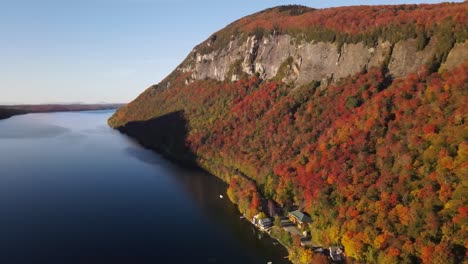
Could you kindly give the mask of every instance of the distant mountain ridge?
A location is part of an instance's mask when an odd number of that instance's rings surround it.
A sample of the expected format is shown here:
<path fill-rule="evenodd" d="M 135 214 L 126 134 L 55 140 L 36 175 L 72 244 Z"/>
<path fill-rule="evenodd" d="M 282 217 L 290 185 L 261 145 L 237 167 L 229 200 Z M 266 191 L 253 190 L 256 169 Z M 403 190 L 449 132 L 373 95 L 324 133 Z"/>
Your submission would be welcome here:
<path fill-rule="evenodd" d="M 342 244 L 350 260 L 373 263 L 459 263 L 466 258 L 468 213 L 467 206 L 468 130 L 466 123 L 468 116 L 468 2 L 429 5 L 363 6 L 315 9 L 299 6 L 284 6 L 268 9 L 240 19 L 214 34 L 197 46 L 171 74 L 158 84 L 150 87 L 133 101 L 118 110 L 109 120 L 109 124 L 172 159 L 201 167 L 229 183 L 228 196 L 238 205 L 241 212 L 249 216 L 267 208 L 261 208 L 260 197 L 272 200 L 286 208 L 299 204 L 314 220 L 308 228 L 317 244 L 326 245 Z M 311 262 L 314 254 L 290 244 L 290 257 L 294 263 Z"/>
<path fill-rule="evenodd" d="M 83 104 L 79 103 L 79 104 L 36 104 L 28 105 L 30 104 L 10 105 L 0 105 L 0 119 L 4 119 L 16 115 L 30 113 L 57 112 L 70 111 L 102 110 L 111 109 L 116 109 L 124 105 L 123 104 L 117 103 L 112 104 L 107 103 L 101 104 Z"/>

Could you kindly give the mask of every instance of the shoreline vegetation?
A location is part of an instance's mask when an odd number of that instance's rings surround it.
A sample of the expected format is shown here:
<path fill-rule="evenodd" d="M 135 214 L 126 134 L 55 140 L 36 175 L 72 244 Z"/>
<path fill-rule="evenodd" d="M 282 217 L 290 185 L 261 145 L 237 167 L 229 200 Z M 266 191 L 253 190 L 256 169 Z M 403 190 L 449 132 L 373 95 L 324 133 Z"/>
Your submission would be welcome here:
<path fill-rule="evenodd" d="M 28 105 L 0 105 L 0 120 L 8 118 L 17 115 L 32 113 L 62 112 L 75 111 L 105 110 L 112 109 L 116 109 L 124 105 L 120 103 L 110 104 L 50 104 Z"/>
<path fill-rule="evenodd" d="M 314 247 L 310 246 L 311 239 L 310 234 L 304 237 L 301 232 L 309 230 L 307 227 L 300 228 L 287 219 L 288 213 L 299 207 L 290 204 L 283 206 L 268 198 L 259 191 L 256 184 L 240 171 L 229 168 L 221 164 L 215 164 L 203 158 L 198 158 L 195 165 L 211 175 L 224 181 L 228 186 L 226 192 L 230 201 L 237 206 L 238 212 L 260 232 L 265 233 L 275 240 L 287 250 L 288 254 L 287 259 L 292 263 L 314 263 L 318 264 L 325 263 L 332 263 L 323 252 L 314 251 Z M 263 217 L 272 219 L 273 225 L 267 230 L 261 230 L 260 226 L 253 222 L 253 218 L 261 215 Z M 164 156 L 179 163 L 179 164 L 192 166 L 195 164 L 186 164 L 180 161 L 169 152 L 164 154 Z M 307 237 L 309 240 L 309 246 L 305 247 L 301 245 L 302 239 Z M 287 227 L 298 230 L 294 234 L 285 228 Z"/>
<path fill-rule="evenodd" d="M 412 212 L 397 204 L 399 201 L 396 192 L 389 197 L 385 208 L 372 218 L 366 219 L 363 215 L 373 213 L 367 206 L 347 207 L 342 204 L 332 207 L 333 201 L 327 199 L 331 187 L 348 186 L 348 180 L 342 176 L 335 178 L 328 177 L 325 187 L 320 192 L 325 192 L 313 200 L 310 196 L 308 202 L 302 202 L 291 181 L 275 184 L 258 177 L 256 171 L 239 165 L 232 160 L 217 158 L 216 153 L 226 156 L 230 152 L 235 153 L 238 140 L 226 143 L 230 148 L 222 148 L 217 152 L 212 151 L 216 146 L 204 137 L 194 140 L 188 130 L 198 117 L 193 114 L 198 112 L 185 110 L 160 116 L 147 120 L 127 122 L 123 125 L 115 125 L 112 118 L 107 122 L 113 127 L 135 139 L 142 145 L 180 164 L 191 167 L 196 166 L 221 179 L 229 185 L 227 192 L 228 196 L 238 207 L 241 214 L 245 214 L 249 220 L 260 211 L 268 210 L 264 204 L 270 200 L 284 208 L 286 213 L 293 210 L 293 205 L 300 207 L 305 206 L 303 210 L 311 215 L 314 222 L 304 229 L 311 232 L 313 241 L 322 247 L 343 246 L 347 263 L 361 263 L 371 259 L 388 263 L 396 263 L 401 260 L 420 257 L 422 263 L 434 263 L 428 253 L 417 255 L 416 247 L 429 248 L 449 247 L 446 243 L 441 246 L 424 246 L 419 230 L 430 224 L 418 221 L 418 226 L 414 226 L 403 216 Z M 339 168 L 337 162 L 355 160 L 353 167 L 366 168 L 366 161 L 376 159 L 374 168 L 378 168 L 389 176 L 388 170 L 393 168 L 386 165 L 387 146 L 392 146 L 398 129 L 390 129 L 387 133 L 394 136 L 379 139 L 380 141 L 389 140 L 386 145 L 379 145 L 377 138 L 382 137 L 379 129 L 406 126 L 410 120 L 416 120 L 412 112 L 427 113 L 429 105 L 452 105 L 445 115 L 455 117 L 446 121 L 438 120 L 437 126 L 427 124 L 426 115 L 418 118 L 411 131 L 429 140 L 421 151 L 413 141 L 409 141 L 415 156 L 414 163 L 423 168 L 413 173 L 421 173 L 416 182 L 424 181 L 427 171 L 444 170 L 438 163 L 434 163 L 434 155 L 437 156 L 438 150 L 429 153 L 426 149 L 447 148 L 452 152 L 440 152 L 453 155 L 453 164 L 463 163 L 465 155 L 462 131 L 457 128 L 462 125 L 462 99 L 466 96 L 462 87 L 466 87 L 467 66 L 463 65 L 452 70 L 442 73 L 411 74 L 405 78 L 398 79 L 385 87 L 381 87 L 382 76 L 380 71 L 371 70 L 367 73 L 343 80 L 340 86 L 330 86 L 328 95 L 320 95 L 320 89 L 316 91 L 309 104 L 313 103 L 318 107 L 334 104 L 347 114 L 354 113 L 359 120 L 364 119 L 366 127 L 360 128 L 366 131 L 374 127 L 378 128 L 369 134 L 368 142 L 360 138 L 345 137 L 346 141 L 337 144 L 346 149 L 356 145 L 355 149 L 362 149 L 363 141 L 367 147 L 373 150 L 369 152 L 360 152 L 372 157 L 358 160 L 347 152 L 337 152 L 337 147 L 331 144 L 327 137 L 319 138 L 317 153 L 322 155 L 322 172 L 337 173 L 333 168 Z M 294 238 L 284 232 L 279 232 L 271 235 L 284 245 L 288 245 L 289 259 L 294 263 L 328 263 L 327 256 L 300 247 L 300 238 Z M 274 172 L 281 179 L 297 179 L 304 170 L 301 166 L 318 160 L 299 157 L 297 162 L 287 166 L 282 165 L 273 167 Z M 455 205 L 463 201 L 456 190 L 452 198 L 446 196 L 451 194 L 432 195 L 433 199 L 442 199 L 441 202 L 414 197 L 412 204 L 426 201 L 430 201 L 429 205 L 452 200 Z M 409 247 L 401 245 L 404 240 L 394 235 L 401 231 L 402 226 L 410 226 L 410 235 L 418 238 L 414 242 L 404 242 L 412 245 L 411 253 L 399 251 Z M 455 263 L 465 253 L 456 245 L 450 250 L 438 250 L 437 254 L 446 253 L 449 260 L 445 263 Z M 352 110 L 359 106 L 349 100 L 362 87 L 369 88 L 366 97 L 369 102 L 362 101 L 359 111 Z M 369 117 L 391 124 L 382 126 L 370 123 L 367 108 L 372 108 L 383 103 L 387 106 L 379 108 L 385 111 Z M 450 131 L 456 131 L 450 145 L 436 145 L 432 142 L 437 134 L 446 135 Z M 369 225 L 378 225 L 387 228 L 391 231 L 382 230 L 383 234 L 375 234 L 370 238 L 365 237 L 362 228 L 369 232 Z M 452 209 L 450 214 L 443 210 L 440 221 L 447 219 L 455 224 L 460 222 L 457 212 Z M 383 212 L 393 219 L 402 219 L 406 222 L 389 226 L 383 217 Z M 270 87 L 268 82 L 257 84 L 251 93 L 258 93 Z M 454 172 L 451 176 L 455 183 L 460 171 L 450 162 L 448 169 Z M 461 238 L 455 225 L 451 234 L 455 245 Z M 331 108 L 324 108 L 321 115 L 333 120 L 334 115 L 327 112 Z M 355 230 L 361 230 L 359 234 L 340 231 L 344 227 Z M 429 182 L 438 181 L 437 174 L 432 173 Z M 218 132 L 214 131 L 212 135 L 217 135 L 219 140 L 225 131 Z M 332 215 L 336 223 L 323 222 Z M 238 81 L 230 85 L 237 87 L 246 81 Z M 406 102 L 410 99 L 415 100 L 416 107 Z M 240 111 L 251 114 L 252 110 L 240 108 Z M 364 242 L 371 251 L 363 252 Z M 415 205 L 418 211 L 424 212 L 421 205 Z M 406 213 L 402 215 L 395 214 L 395 209 Z M 404 172 L 413 168 L 406 166 L 401 168 Z M 310 107 L 300 110 L 306 112 L 315 109 Z M 339 157 L 330 161 L 331 156 L 328 152 Z M 224 124 L 221 128 L 234 127 L 234 125 Z M 376 186 L 383 190 L 382 183 L 378 182 Z M 383 191 L 381 196 L 385 198 L 388 192 Z M 417 220 L 417 214 L 413 212 L 411 216 Z M 368 193 L 376 190 L 372 185 Z M 364 224 L 358 226 L 356 218 Z M 187 136 L 192 144 L 187 146 Z M 287 88 L 283 83 L 278 89 Z M 343 202 L 339 196 L 333 199 Z M 240 131 L 249 131 L 239 126 Z M 376 175 L 375 172 L 369 171 L 369 175 Z M 324 146 L 323 139 L 330 144 Z M 178 103 L 185 102 L 178 97 Z M 272 155 L 279 152 L 272 149 Z M 403 150 L 397 149 L 393 152 L 398 153 Z M 324 178 L 317 178 L 320 184 Z M 287 139 L 291 138 L 286 134 L 282 134 Z M 186 91 L 190 91 L 190 86 L 186 86 Z M 436 233 L 439 240 L 443 236 Z M 401 185 L 398 192 L 403 193 Z M 383 203 L 377 200 L 376 205 Z M 396 206 L 394 211 L 390 205 Z M 355 186 L 362 188 L 363 184 Z M 232 114 L 236 114 L 236 107 Z M 243 123 L 236 123 L 236 127 Z M 395 160 L 400 167 L 399 160 Z M 425 164 L 432 164 L 428 168 Z M 284 131 L 279 128 L 275 131 Z M 457 144 L 460 150 L 456 151 Z M 276 230 L 283 231 L 281 227 Z M 392 103 L 386 98 L 391 98 Z M 327 165 L 328 162 L 335 166 Z M 301 120 L 300 114 L 297 120 Z M 428 213 L 434 217 L 434 213 Z M 389 190 L 393 189 L 390 184 Z M 323 208 L 319 207 L 321 202 Z M 424 191 L 430 193 L 434 191 Z"/>
<path fill-rule="evenodd" d="M 274 201 L 261 194 L 257 190 L 254 183 L 245 175 L 241 172 L 227 167 L 222 164 L 215 164 L 206 159 L 198 157 L 194 160 L 180 155 L 179 151 L 160 145 L 155 145 L 154 142 L 146 141 L 142 135 L 137 133 L 138 129 L 132 131 L 128 126 L 115 128 L 120 132 L 128 136 L 137 141 L 140 145 L 161 155 L 165 158 L 181 166 L 188 168 L 199 169 L 207 173 L 212 176 L 222 180 L 227 186 L 226 192 L 228 200 L 236 205 L 240 216 L 240 221 L 245 220 L 254 226 L 257 232 L 265 233 L 285 248 L 288 254 L 285 258 L 291 263 L 314 263 L 318 264 L 333 263 L 343 263 L 330 261 L 326 254 L 329 251 L 324 247 L 301 246 L 301 242 L 302 235 L 293 235 L 285 229 L 288 224 L 284 224 L 288 212 L 293 209 L 297 209 L 297 206 L 281 206 Z M 233 182 L 237 181 L 232 179 L 242 182 L 249 186 L 242 186 L 243 190 L 247 192 L 252 192 L 255 188 L 255 194 L 248 195 L 249 199 L 244 198 L 240 201 L 233 194 Z M 262 215 L 273 219 L 273 226 L 267 230 L 263 230 L 257 225 L 252 220 L 255 215 Z M 298 228 L 299 233 L 308 228 Z M 309 244 L 311 242 L 309 235 Z M 293 225 L 290 221 L 289 224 Z"/>
<path fill-rule="evenodd" d="M 108 121 L 109 125 L 135 138 L 144 145 L 182 163 L 198 166 L 228 183 L 228 196 L 249 219 L 261 212 L 271 216 L 268 204 L 279 205 L 284 214 L 297 210 L 307 213 L 313 221 L 301 227 L 312 237 L 314 244 L 329 248 L 330 257 L 344 249 L 347 263 L 461 263 L 467 256 L 466 227 L 468 216 L 465 179 L 468 156 L 466 113 L 468 67 L 466 63 L 467 31 L 466 3 L 454 4 L 344 7 L 319 10 L 310 10 L 299 7 L 278 7 L 245 17 L 227 26 L 196 47 L 186 60 L 161 82 L 148 88 L 133 101 L 118 110 Z M 322 255 L 306 250 L 290 251 L 290 260 L 295 263 L 311 263 L 310 258 Z M 301 241 L 286 234 L 278 234 L 279 238 L 292 248 Z M 357 69 L 351 69 L 364 55 L 370 58 Z M 329 69 L 308 80 L 321 68 Z M 290 50 L 298 51 L 298 56 L 290 58 Z M 227 60 L 228 55 L 237 56 L 240 51 L 240 58 Z M 325 263 L 329 260 L 323 259 L 312 263 Z M 268 72 L 273 65 L 277 71 Z M 219 68 L 227 71 L 219 75 Z"/>

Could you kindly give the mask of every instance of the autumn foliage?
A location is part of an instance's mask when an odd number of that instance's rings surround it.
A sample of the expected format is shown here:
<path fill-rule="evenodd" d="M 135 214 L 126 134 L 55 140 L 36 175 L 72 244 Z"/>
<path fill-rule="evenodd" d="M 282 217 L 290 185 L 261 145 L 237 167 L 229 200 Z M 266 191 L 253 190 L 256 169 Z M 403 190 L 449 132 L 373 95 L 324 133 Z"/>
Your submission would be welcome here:
<path fill-rule="evenodd" d="M 310 230 L 324 243 L 340 243 L 344 245 L 347 255 L 361 261 L 382 261 L 414 259 L 431 264 L 436 256 L 454 262 L 465 254 L 467 215 L 467 189 L 463 183 L 468 178 L 468 128 L 466 124 L 468 113 L 468 66 L 464 65 L 451 71 L 431 74 L 423 70 L 387 85 L 384 75 L 378 68 L 346 79 L 323 90 L 313 84 L 294 88 L 282 83 L 262 82 L 256 77 L 235 82 L 197 81 L 189 85 L 180 84 L 170 89 L 157 91 L 154 95 L 145 95 L 147 102 L 159 106 L 156 111 L 170 112 L 183 108 L 186 114 L 189 133 L 186 143 L 190 150 L 198 156 L 200 164 L 210 171 L 219 172 L 229 183 L 228 196 L 250 215 L 258 211 L 260 193 L 282 205 L 303 204 L 313 220 Z"/>
<path fill-rule="evenodd" d="M 465 26 L 468 22 L 468 2 L 464 3 L 447 3 L 428 5 L 403 5 L 339 7 L 324 9 L 314 9 L 302 6 L 282 6 L 265 10 L 238 20 L 217 32 L 196 48 L 199 53 L 204 54 L 227 47 L 232 39 L 236 37 L 245 37 L 255 35 L 258 39 L 265 35 L 272 35 L 287 34 L 293 37 L 294 41 L 336 42 L 340 48 L 343 43 L 356 43 L 361 42 L 370 47 L 374 46 L 379 40 L 389 41 L 393 44 L 401 40 L 418 39 L 418 49 L 423 49 L 432 38 L 441 39 L 437 53 L 443 53 L 454 44 L 450 41 L 463 42 L 468 38 L 468 31 Z"/>
<path fill-rule="evenodd" d="M 234 82 L 207 79 L 185 84 L 190 72 L 175 76 L 169 89 L 151 87 L 132 103 L 117 112 L 112 121 L 117 127 L 131 120 L 147 120 L 170 113 L 184 111 L 188 133 L 185 143 L 188 150 L 195 154 L 197 164 L 223 179 L 229 184 L 228 197 L 239 205 L 240 211 L 250 216 L 261 210 L 261 196 L 271 199 L 283 206 L 302 205 L 313 221 L 309 228 L 315 240 L 323 245 L 340 244 L 344 246 L 346 255 L 359 262 L 382 263 L 461 263 L 467 256 L 468 221 L 468 63 L 445 72 L 439 72 L 424 68 L 401 79 L 392 80 L 383 69 L 369 69 L 324 88 L 316 82 L 301 86 L 260 79 L 254 76 Z M 285 30 L 313 24 L 353 34 L 393 23 L 396 15 L 400 24 L 415 23 L 422 27 L 428 27 L 449 17 L 459 25 L 467 21 L 466 3 L 420 6 L 394 6 L 341 8 L 320 10 L 279 8 L 256 14 L 255 21 L 248 17 L 238 21 L 247 30 L 259 27 Z M 301 251 L 297 258 L 312 259 L 308 251 Z M 280 15 L 291 10 L 297 12 L 286 16 Z"/>
<path fill-rule="evenodd" d="M 283 30 L 304 28 L 311 27 L 318 27 L 336 30 L 342 32 L 355 34 L 373 30 L 380 27 L 391 25 L 399 26 L 412 23 L 418 26 L 428 28 L 435 24 L 440 22 L 449 17 L 452 17 L 456 23 L 464 23 L 468 20 L 467 8 L 466 4 L 443 3 L 436 5 L 398 5 L 376 6 L 360 6 L 344 7 L 321 9 L 315 9 L 298 6 L 286 6 L 269 9 L 246 17 L 236 22 L 243 30 L 252 31 L 256 28 L 275 29 Z"/>

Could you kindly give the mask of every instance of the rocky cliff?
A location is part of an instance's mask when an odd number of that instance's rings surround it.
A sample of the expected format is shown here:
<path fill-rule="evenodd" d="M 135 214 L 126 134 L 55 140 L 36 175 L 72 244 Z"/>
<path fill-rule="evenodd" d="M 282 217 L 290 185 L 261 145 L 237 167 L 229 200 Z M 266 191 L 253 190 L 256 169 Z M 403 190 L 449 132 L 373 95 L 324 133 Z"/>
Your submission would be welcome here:
<path fill-rule="evenodd" d="M 467 3 L 461 4 L 449 4 L 414 6 L 393 6 L 341 8 L 318 10 L 297 6 L 289 6 L 270 9 L 239 20 L 213 35 L 195 48 L 179 66 L 161 83 L 150 88 L 147 93 L 157 89 L 170 88 L 176 78 L 185 75 L 185 85 L 198 80 L 211 79 L 221 81 L 234 81 L 254 75 L 264 80 L 278 80 L 298 86 L 315 81 L 320 81 L 322 87 L 374 67 L 384 68 L 391 79 L 403 77 L 424 67 L 436 67 L 432 70 L 449 70 L 468 60 L 466 27 L 461 27 L 467 16 Z M 335 20 L 340 21 L 341 16 L 353 16 L 355 25 L 355 14 L 366 13 L 358 24 L 362 27 L 350 25 L 332 25 L 327 27 L 327 21 Z M 134 119 L 142 120 L 137 115 L 127 120 L 111 119 L 110 125 L 117 126 Z M 311 21 L 295 28 L 291 20 L 307 21 Z M 268 20 L 267 24 L 263 25 L 264 20 Z M 333 16 L 328 15 L 333 10 Z M 380 21 L 378 15 L 383 17 Z"/>
<path fill-rule="evenodd" d="M 336 81 L 374 67 L 388 67 L 388 74 L 395 78 L 403 77 L 430 63 L 436 54 L 436 47 L 438 40 L 434 38 L 420 51 L 417 47 L 418 43 L 416 39 L 401 40 L 392 45 L 389 41 L 379 40 L 374 45 L 368 46 L 361 42 L 346 44 L 339 47 L 337 43 L 329 42 L 304 42 L 296 43 L 295 39 L 288 34 L 282 35 L 269 35 L 260 37 L 251 36 L 244 40 L 240 37 L 233 36 L 227 47 L 207 54 L 201 54 L 195 50 L 190 54 L 187 62 L 176 69 L 180 72 L 192 72 L 187 82 L 209 78 L 221 81 L 227 80 L 236 81 L 243 74 L 259 76 L 261 79 L 270 80 L 276 77 L 282 65 L 286 65 L 287 69 L 281 81 L 292 82 L 296 85 L 301 85 L 316 81 L 330 80 Z M 450 68 L 468 59 L 466 48 L 467 42 L 456 45 L 450 52 L 445 64 Z M 239 65 L 238 71 L 232 71 Z"/>
<path fill-rule="evenodd" d="M 166 78 L 158 84 L 150 87 L 131 103 L 119 109 L 109 121 L 110 125 L 136 138 L 143 144 L 179 161 L 200 166 L 229 183 L 228 195 L 244 214 L 251 215 L 263 210 L 258 197 L 268 198 L 287 208 L 297 204 L 312 216 L 314 222 L 307 228 L 314 233 L 315 243 L 323 245 L 342 244 L 348 256 L 360 262 L 396 263 L 400 262 L 449 263 L 463 261 L 466 251 L 466 224 L 468 220 L 466 190 L 466 169 L 468 165 L 467 107 L 468 95 L 468 3 L 452 4 L 446 3 L 435 5 L 370 6 L 334 8 L 318 10 L 300 6 L 285 6 L 269 9 L 241 19 L 214 34 L 193 49 L 184 61 Z M 296 262 L 313 257 L 306 251 L 297 249 L 291 244 L 291 258 Z"/>

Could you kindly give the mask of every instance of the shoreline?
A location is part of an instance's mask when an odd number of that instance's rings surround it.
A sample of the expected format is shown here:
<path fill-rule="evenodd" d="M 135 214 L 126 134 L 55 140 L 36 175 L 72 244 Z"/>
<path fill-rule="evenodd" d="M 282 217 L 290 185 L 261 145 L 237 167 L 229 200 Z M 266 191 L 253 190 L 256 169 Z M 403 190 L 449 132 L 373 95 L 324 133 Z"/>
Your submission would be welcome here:
<path fill-rule="evenodd" d="M 140 145 L 162 156 L 172 162 L 183 167 L 193 169 L 199 169 L 213 177 L 220 179 L 224 183 L 228 185 L 230 181 L 222 174 L 239 175 L 242 177 L 248 177 L 245 175 L 240 175 L 239 172 L 235 171 L 221 164 L 215 164 L 216 168 L 210 169 L 209 168 L 206 163 L 211 163 L 210 161 L 198 156 L 197 156 L 195 160 L 189 160 L 179 157 L 173 153 L 169 152 L 169 150 L 163 146 L 151 146 L 151 142 L 145 142 L 136 136 L 138 135 L 132 133 L 128 128 L 124 126 L 116 128 L 111 126 L 114 129 L 136 141 Z M 244 218 L 255 228 L 256 232 L 267 233 L 268 236 L 284 248 L 288 255 L 284 257 L 288 262 L 293 264 L 300 263 L 291 259 L 297 258 L 298 252 L 312 249 L 301 246 L 294 246 L 296 245 L 289 246 L 282 242 L 280 237 L 274 235 L 272 231 L 277 228 L 277 233 L 286 232 L 290 238 L 292 244 L 294 237 L 290 233 L 281 226 L 274 226 L 270 230 L 270 232 L 262 231 L 245 215 L 240 212 L 239 205 L 230 200 L 226 195 L 223 199 L 229 199 L 229 201 L 236 206 L 240 219 Z M 266 199 L 263 195 L 259 199 Z M 219 175 L 216 172 L 218 169 Z M 226 172 L 227 169 L 230 172 Z M 279 213 L 278 216 L 282 216 Z"/>
<path fill-rule="evenodd" d="M 230 183 L 223 177 L 217 174 L 203 165 L 203 161 L 208 162 L 204 158 L 198 157 L 193 162 L 185 160 L 172 153 L 168 152 L 168 149 L 160 147 L 156 147 L 152 146 L 141 140 L 126 127 L 110 127 L 114 129 L 136 141 L 140 145 L 145 148 L 155 152 L 168 160 L 180 166 L 191 169 L 197 169 L 202 171 L 208 174 L 212 177 L 219 178 L 225 185 Z M 238 204 L 232 202 L 227 195 L 222 199 L 228 199 L 230 203 L 235 205 L 239 214 L 240 220 L 245 220 L 251 224 L 255 228 L 256 232 L 266 233 L 272 239 L 277 242 L 286 250 L 288 254 L 285 258 L 290 263 L 295 263 L 290 260 L 291 252 L 291 248 L 286 245 L 277 237 L 272 234 L 272 232 L 266 232 L 261 230 L 246 216 L 240 212 Z M 274 227 L 282 229 L 281 227 L 273 226 Z M 281 231 L 288 232 L 285 230 L 279 230 Z M 262 195 L 261 199 L 265 198 Z M 228 167 L 223 169 L 229 169 Z"/>
<path fill-rule="evenodd" d="M 0 105 L 0 121 L 17 115 L 22 115 L 32 113 L 44 113 L 67 112 L 79 112 L 83 111 L 106 110 L 112 110 L 120 108 L 124 104 L 45 104 L 41 105 Z"/>

